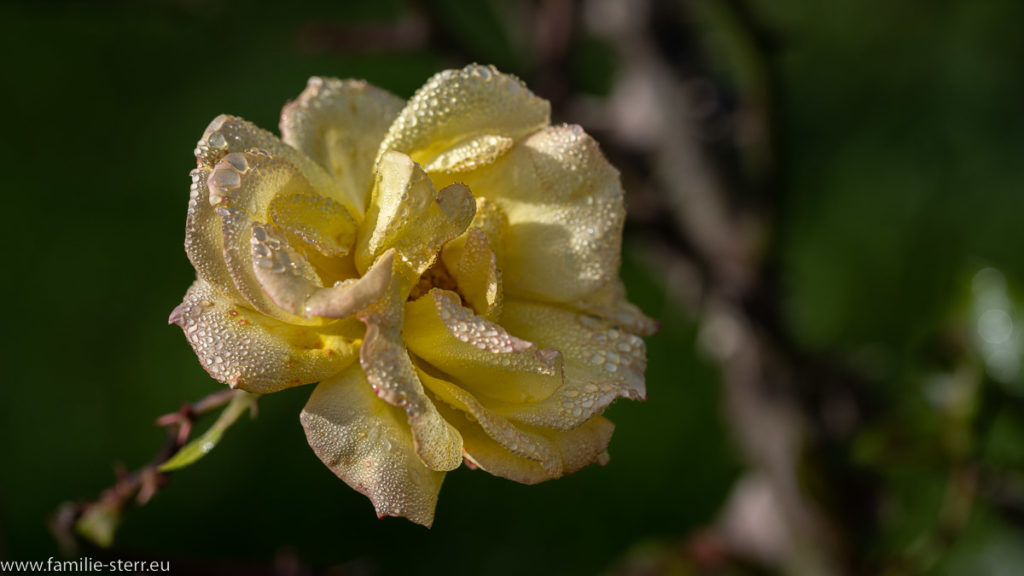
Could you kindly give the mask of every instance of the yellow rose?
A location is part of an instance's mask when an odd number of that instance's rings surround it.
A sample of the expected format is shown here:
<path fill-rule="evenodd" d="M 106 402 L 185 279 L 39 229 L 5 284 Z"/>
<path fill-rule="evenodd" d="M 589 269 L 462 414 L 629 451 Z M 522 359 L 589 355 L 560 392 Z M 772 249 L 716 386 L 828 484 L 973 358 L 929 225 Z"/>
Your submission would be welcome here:
<path fill-rule="evenodd" d="M 211 123 L 198 144 L 184 245 L 198 277 L 170 318 L 183 329 L 204 368 L 217 380 L 258 395 L 319 381 L 300 417 L 310 444 L 321 460 L 345 482 L 371 499 L 379 515 L 402 516 L 430 526 L 444 473 L 463 463 L 521 482 L 534 483 L 571 473 L 592 462 L 604 462 L 613 425 L 600 414 L 617 397 L 644 398 L 645 345 L 639 336 L 653 333 L 657 325 L 626 300 L 618 274 L 624 207 L 620 180 L 593 140 L 577 126 L 549 126 L 549 105 L 514 78 L 489 67 L 475 65 L 435 75 L 408 103 L 365 82 L 315 78 L 281 113 L 281 139 L 237 117 L 220 116 Z"/>

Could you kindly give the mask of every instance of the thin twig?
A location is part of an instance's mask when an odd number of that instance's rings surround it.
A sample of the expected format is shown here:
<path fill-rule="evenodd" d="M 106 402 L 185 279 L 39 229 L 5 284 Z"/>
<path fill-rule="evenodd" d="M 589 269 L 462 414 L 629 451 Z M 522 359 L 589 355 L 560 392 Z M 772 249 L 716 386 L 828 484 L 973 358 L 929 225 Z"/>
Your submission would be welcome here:
<path fill-rule="evenodd" d="M 116 482 L 102 492 L 96 500 L 64 503 L 50 520 L 50 529 L 66 556 L 75 556 L 82 530 L 88 531 L 90 538 L 100 545 L 109 545 L 117 518 L 127 507 L 145 505 L 167 481 L 169 472 L 161 471 L 161 467 L 175 456 L 188 442 L 197 419 L 228 404 L 239 395 L 248 393 L 225 388 L 189 404 L 184 404 L 178 411 L 166 414 L 156 419 L 156 425 L 166 428 L 167 436 L 162 447 L 148 464 L 130 473 L 119 474 Z"/>

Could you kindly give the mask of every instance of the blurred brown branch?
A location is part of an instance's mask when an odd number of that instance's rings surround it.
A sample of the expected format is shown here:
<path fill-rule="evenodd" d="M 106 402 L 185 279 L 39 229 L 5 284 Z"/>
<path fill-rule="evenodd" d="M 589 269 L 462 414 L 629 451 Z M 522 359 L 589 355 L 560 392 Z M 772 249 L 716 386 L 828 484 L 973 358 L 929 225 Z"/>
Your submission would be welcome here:
<path fill-rule="evenodd" d="M 637 255 L 669 280 L 669 295 L 700 324 L 699 345 L 721 364 L 729 424 L 751 467 L 736 486 L 717 526 L 706 534 L 729 554 L 797 574 L 842 574 L 859 572 L 864 564 L 855 542 L 875 507 L 869 483 L 832 453 L 842 453 L 862 412 L 863 377 L 835 359 L 809 353 L 800 347 L 781 318 L 777 230 L 786 190 L 780 145 L 779 86 L 774 59 L 775 41 L 744 0 L 709 0 L 705 2 L 586 0 L 537 0 L 520 11 L 521 21 L 533 22 L 531 62 L 522 73 L 541 95 L 552 101 L 555 116 L 576 120 L 598 135 L 604 149 L 622 171 L 630 202 L 629 233 L 645 245 Z M 749 65 L 743 91 L 727 103 L 693 27 L 698 6 L 728 20 Z M 577 95 L 568 81 L 569 49 L 578 34 L 600 38 L 612 46 L 622 62 L 607 98 Z M 435 2 L 418 3 L 431 25 L 432 45 L 462 60 L 475 60 L 471 49 L 445 25 Z M 740 165 L 729 165 L 729 156 L 738 156 Z"/>
<path fill-rule="evenodd" d="M 194 425 L 199 418 L 229 404 L 239 396 L 248 393 L 224 388 L 195 402 L 183 405 L 178 411 L 166 414 L 156 419 L 156 424 L 166 429 L 167 437 L 163 446 L 148 464 L 130 473 L 119 470 L 115 484 L 103 491 L 96 500 L 64 503 L 51 519 L 50 528 L 64 555 L 69 557 L 77 555 L 79 538 L 84 537 L 101 546 L 108 546 L 112 541 L 121 513 L 131 506 L 141 506 L 147 503 L 167 481 L 169 473 L 161 469 L 189 443 Z"/>
<path fill-rule="evenodd" d="M 872 509 L 871 494 L 857 485 L 862 479 L 830 454 L 846 441 L 860 413 L 857 391 L 863 389 L 860 377 L 833 359 L 817 357 L 801 349 L 781 318 L 777 241 L 779 209 L 786 201 L 779 151 L 778 85 L 772 59 L 773 42 L 742 0 L 709 2 L 721 17 L 730 19 L 750 65 L 747 91 L 738 96 L 735 110 L 715 100 L 715 86 L 701 46 L 692 33 L 693 5 L 656 0 L 629 4 L 592 0 L 586 4 L 585 18 L 593 32 L 612 42 L 629 66 L 621 70 L 608 100 L 576 103 L 584 123 L 604 124 L 612 150 L 632 161 L 631 190 L 632 230 L 646 245 L 640 254 L 655 271 L 670 268 L 679 285 L 672 293 L 700 324 L 699 344 L 721 364 L 730 425 L 751 466 L 724 510 L 718 529 L 728 551 L 797 574 L 840 574 L 857 572 L 862 562 L 852 541 Z M 745 179 L 727 168 L 708 145 L 707 133 L 725 132 L 731 145 L 752 168 Z"/>

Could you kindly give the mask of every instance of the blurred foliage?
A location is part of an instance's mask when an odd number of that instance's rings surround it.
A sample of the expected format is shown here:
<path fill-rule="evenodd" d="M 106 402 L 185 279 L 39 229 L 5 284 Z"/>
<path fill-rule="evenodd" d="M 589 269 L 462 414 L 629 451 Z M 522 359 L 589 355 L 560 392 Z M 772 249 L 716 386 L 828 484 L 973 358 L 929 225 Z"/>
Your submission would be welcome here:
<path fill-rule="evenodd" d="M 762 74 L 778 73 L 783 203 L 777 227 L 786 320 L 801 344 L 863 374 L 866 412 L 849 454 L 837 455 L 876 482 L 875 529 L 856 538 L 864 563 L 888 574 L 1013 574 L 1024 562 L 1024 417 L 1019 376 L 992 375 L 972 281 L 981 267 L 1001 270 L 1013 335 L 1021 329 L 1024 215 L 1024 147 L 1023 2 L 756 1 L 750 9 L 774 37 L 773 69 L 763 70 L 736 32 L 725 0 L 683 2 L 694 18 L 679 34 L 698 34 L 708 55 L 711 79 L 738 100 L 764 89 Z M 439 43 L 382 51 L 344 42 L 346 31 L 382 26 L 407 16 L 415 6 L 399 0 L 295 4 L 228 0 L 151 0 L 144 2 L 10 2 L 0 5 L 0 51 L 4 56 L 6 138 L 0 138 L 5 194 L 7 373 L 0 395 L 0 559 L 38 559 L 56 555 L 46 519 L 65 498 L 92 498 L 112 481 L 111 463 L 133 467 L 146 461 L 163 439 L 154 417 L 220 388 L 201 369 L 181 334 L 165 322 L 194 275 L 181 247 L 193 144 L 214 115 L 229 111 L 269 128 L 276 126 L 280 107 L 314 75 L 362 78 L 406 97 L 435 71 L 473 59 L 527 76 L 536 63 L 515 2 L 423 2 L 456 50 Z M 173 560 L 175 566 L 268 565 L 285 552 L 317 567 L 339 566 L 342 573 L 617 574 L 697 574 L 691 555 L 672 551 L 713 523 L 742 467 L 723 418 L 718 370 L 694 350 L 696 326 L 674 306 L 666 280 L 629 258 L 636 246 L 627 238 L 624 274 L 632 299 L 662 322 L 662 332 L 649 340 L 648 402 L 615 404 L 608 413 L 617 426 L 610 465 L 532 488 L 464 469 L 448 475 L 430 532 L 399 519 L 377 520 L 367 500 L 338 481 L 309 451 L 297 417 L 310 389 L 289 390 L 262 400 L 258 420 L 241 419 L 212 456 L 177 474 L 144 510 L 125 514 L 112 557 Z M 604 43 L 582 34 L 569 47 L 564 70 L 572 93 L 606 94 L 616 69 L 631 65 Z M 342 36 L 341 44 L 315 41 L 324 26 Z M 731 565 L 720 574 L 749 572 Z"/>

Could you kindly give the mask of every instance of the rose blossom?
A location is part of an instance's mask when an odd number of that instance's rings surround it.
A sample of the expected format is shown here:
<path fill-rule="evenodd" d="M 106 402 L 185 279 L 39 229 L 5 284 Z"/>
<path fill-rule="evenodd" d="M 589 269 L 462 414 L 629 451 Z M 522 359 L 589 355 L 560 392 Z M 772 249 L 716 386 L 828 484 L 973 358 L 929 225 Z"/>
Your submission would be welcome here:
<path fill-rule="evenodd" d="M 300 417 L 311 447 L 334 474 L 371 499 L 379 516 L 396 515 L 430 526 L 443 476 L 463 463 L 527 484 L 569 474 L 592 462 L 605 463 L 613 425 L 600 414 L 616 397 L 644 398 L 645 345 L 639 336 L 653 334 L 657 325 L 627 301 L 618 274 L 624 207 L 620 180 L 593 140 L 577 126 L 549 126 L 549 104 L 531 93 L 519 80 L 488 67 L 473 65 L 436 75 L 407 102 L 361 81 L 312 78 L 306 90 L 281 112 L 281 139 L 239 118 L 221 115 L 210 124 L 198 145 L 184 244 L 198 277 L 170 318 L 181 327 L 205 369 L 220 382 L 258 395 L 319 381 Z"/>

